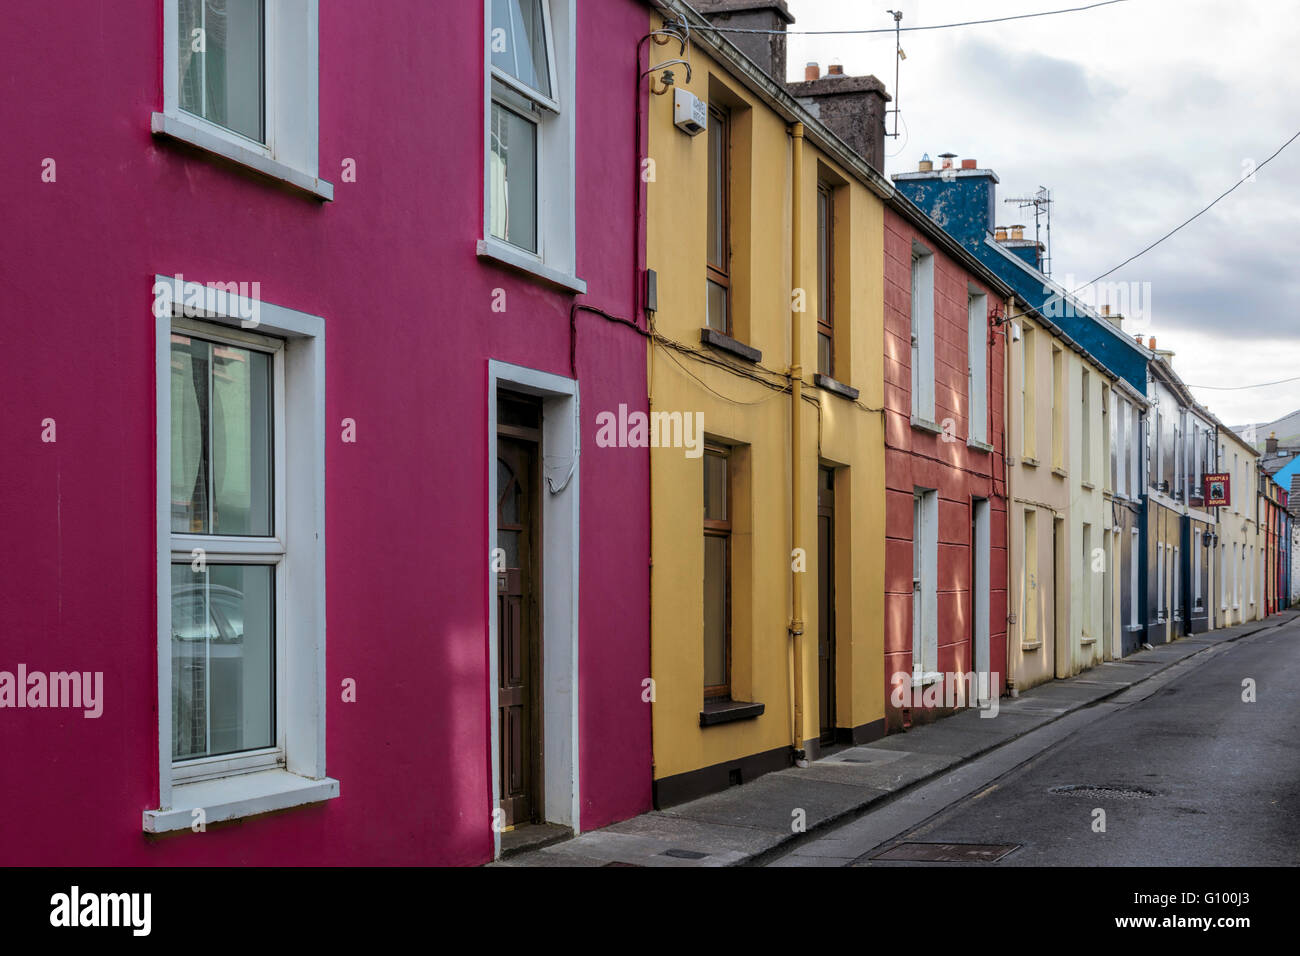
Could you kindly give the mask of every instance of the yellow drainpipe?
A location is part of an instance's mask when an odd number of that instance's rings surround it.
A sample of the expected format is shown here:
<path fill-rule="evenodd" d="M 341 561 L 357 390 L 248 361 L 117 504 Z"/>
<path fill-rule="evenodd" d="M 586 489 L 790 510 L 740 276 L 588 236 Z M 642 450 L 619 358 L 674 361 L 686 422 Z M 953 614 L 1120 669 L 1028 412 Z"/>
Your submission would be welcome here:
<path fill-rule="evenodd" d="M 801 313 L 792 294 L 791 299 L 791 456 L 792 477 L 791 524 L 793 547 L 802 547 L 802 510 L 801 451 L 802 443 L 801 411 L 802 395 L 801 332 Z M 803 572 L 795 570 L 792 558 L 792 597 L 793 611 L 789 629 L 793 642 L 793 721 L 792 740 L 797 762 L 805 759 L 803 743 L 803 612 Z M 792 289 L 801 291 L 802 223 L 803 124 L 797 122 L 792 126 L 793 148 L 792 176 Z"/>

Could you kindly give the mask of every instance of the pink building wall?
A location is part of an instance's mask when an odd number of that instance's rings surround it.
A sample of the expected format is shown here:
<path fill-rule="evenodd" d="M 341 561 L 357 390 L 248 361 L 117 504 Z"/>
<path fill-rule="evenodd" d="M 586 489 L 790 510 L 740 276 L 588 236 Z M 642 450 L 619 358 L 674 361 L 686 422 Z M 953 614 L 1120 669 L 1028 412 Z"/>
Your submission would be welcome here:
<path fill-rule="evenodd" d="M 942 674 L 973 671 L 972 626 L 971 500 L 976 497 L 989 499 L 990 548 L 989 587 L 990 670 L 1000 678 L 992 689 L 998 695 L 1005 689 L 1006 651 L 1007 526 L 1004 415 L 1005 339 L 994 333 L 987 355 L 989 425 L 987 434 L 992 453 L 968 447 L 969 425 L 968 368 L 968 284 L 972 282 L 987 295 L 989 308 L 999 305 L 999 295 L 939 247 L 934 249 L 935 421 L 953 420 L 955 442 L 911 426 L 911 252 L 914 240 L 932 248 L 937 244 L 891 209 L 886 209 L 884 228 L 885 278 L 885 412 L 886 498 L 885 667 L 887 696 L 891 674 L 912 671 L 913 492 L 918 487 L 938 490 L 937 667 Z M 902 728 L 904 716 L 887 702 L 886 721 L 891 732 Z M 921 722 L 937 715 L 914 705 L 910 719 Z"/>
<path fill-rule="evenodd" d="M 0 710 L 0 864 L 475 864 L 492 857 L 487 598 L 487 362 L 490 358 L 569 376 L 571 295 L 475 257 L 483 221 L 483 3 L 385 2 L 320 4 L 320 171 L 336 188 L 327 204 L 150 133 L 150 112 L 162 109 L 162 2 L 13 1 L 0 52 L 0 127 L 5 131 L 0 269 L 8 307 L 0 328 L 0 530 L 0 669 L 103 671 L 105 710 L 98 720 L 67 710 Z M 342 784 L 339 799 L 192 833 L 146 837 L 140 812 L 158 806 L 153 275 L 208 281 L 260 280 L 262 300 L 326 317 L 327 771 Z M 596 449 L 595 416 L 600 409 L 645 408 L 645 342 L 633 330 L 580 313 L 576 356 L 582 408 L 579 716 L 582 829 L 590 829 L 650 809 L 650 716 L 639 687 L 648 672 L 648 466 L 645 449 Z M 633 0 L 578 3 L 577 270 L 590 289 L 579 300 L 627 317 L 633 310 L 636 42 L 648 29 L 648 9 Z M 341 443 L 341 419 L 356 419 L 357 443 Z M 342 703 L 340 681 L 355 678 L 357 702 Z M 43 158 L 56 159 L 57 182 L 41 182 Z M 57 420 L 57 442 L 40 441 L 44 418 Z M 356 159 L 357 182 L 340 181 L 343 159 Z M 490 310 L 494 288 L 506 290 L 507 312 Z"/>

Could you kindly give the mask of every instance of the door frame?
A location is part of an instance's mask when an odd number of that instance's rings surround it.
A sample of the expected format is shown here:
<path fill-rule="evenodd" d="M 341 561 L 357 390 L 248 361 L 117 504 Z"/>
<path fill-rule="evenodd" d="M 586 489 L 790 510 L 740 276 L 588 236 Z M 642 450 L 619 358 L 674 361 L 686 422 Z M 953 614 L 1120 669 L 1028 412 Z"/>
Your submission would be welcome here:
<path fill-rule="evenodd" d="M 818 664 L 819 692 L 819 745 L 824 746 L 836 744 L 838 733 L 838 673 L 836 647 L 836 542 L 835 487 L 837 479 L 835 466 L 818 463 L 817 501 L 818 551 L 818 619 L 819 639 L 822 620 L 827 620 L 828 646 L 827 671 L 827 699 L 822 700 L 820 681 L 822 667 L 819 653 Z M 821 523 L 823 518 L 828 518 L 829 534 L 827 553 L 827 567 L 823 568 L 821 557 Z M 822 708 L 828 709 L 830 720 L 830 740 L 823 739 L 824 731 L 820 724 Z M 820 592 L 823 575 L 827 582 L 828 600 L 823 607 Z M 830 476 L 830 488 L 822 489 L 823 472 Z M 829 506 L 822 506 L 822 490 L 829 491 Z"/>
<path fill-rule="evenodd" d="M 971 501 L 972 555 L 971 605 L 972 609 L 972 669 L 976 674 L 976 695 L 983 691 L 991 698 L 997 695 L 998 684 L 993 678 L 991 671 L 990 609 L 991 589 L 991 503 L 989 498 L 972 497 Z M 982 684 L 981 674 L 988 674 Z"/>
<path fill-rule="evenodd" d="M 560 824 L 580 833 L 578 706 L 579 620 L 580 436 L 578 381 L 561 376 L 494 360 L 487 360 L 487 499 L 485 503 L 489 552 L 496 542 L 497 393 L 499 388 L 542 398 L 542 445 L 539 466 L 541 526 L 547 529 L 542 539 L 540 563 L 542 621 L 541 702 L 544 760 L 541 785 L 545 822 Z M 486 648 L 491 790 L 485 819 L 493 836 L 493 858 L 501 856 L 501 837 L 493 812 L 499 805 L 501 792 L 499 735 L 498 634 L 496 577 L 487 554 L 483 556 L 488 623 Z"/>

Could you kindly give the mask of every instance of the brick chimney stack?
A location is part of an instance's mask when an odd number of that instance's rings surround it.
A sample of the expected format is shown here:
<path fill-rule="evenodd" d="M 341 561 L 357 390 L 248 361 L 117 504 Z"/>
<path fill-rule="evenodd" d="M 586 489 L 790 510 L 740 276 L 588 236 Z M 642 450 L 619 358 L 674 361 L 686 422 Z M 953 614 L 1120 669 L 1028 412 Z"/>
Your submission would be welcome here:
<path fill-rule="evenodd" d="M 1278 440 L 1275 432 L 1271 432 L 1269 436 L 1266 440 L 1266 454 L 1271 455 L 1275 455 L 1278 450 Z"/>
<path fill-rule="evenodd" d="M 873 75 L 851 76 L 844 74 L 841 64 L 831 63 L 825 76 L 815 76 L 810 65 L 804 81 L 785 84 L 789 93 L 878 172 L 884 170 L 884 146 L 886 105 L 891 99 L 882 82 Z"/>
<path fill-rule="evenodd" d="M 692 6 L 716 26 L 748 30 L 769 30 L 777 33 L 728 33 L 723 36 L 727 39 L 774 80 L 783 85 L 786 81 L 787 57 L 787 40 L 784 30 L 796 20 L 790 13 L 785 0 L 690 0 Z"/>

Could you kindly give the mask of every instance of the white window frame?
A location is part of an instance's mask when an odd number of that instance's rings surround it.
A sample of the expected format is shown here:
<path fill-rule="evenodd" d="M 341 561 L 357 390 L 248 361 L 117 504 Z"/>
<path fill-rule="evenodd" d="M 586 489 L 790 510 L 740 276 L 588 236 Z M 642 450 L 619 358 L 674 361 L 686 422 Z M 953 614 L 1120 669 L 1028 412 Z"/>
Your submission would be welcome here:
<path fill-rule="evenodd" d="M 285 701 L 285 642 L 279 638 L 285 633 L 287 596 L 285 565 L 288 553 L 285 520 L 285 481 L 280 477 L 286 475 L 285 436 L 284 341 L 179 316 L 172 320 L 172 331 L 218 344 L 268 353 L 272 360 L 273 421 L 272 488 L 273 534 L 266 536 L 170 533 L 170 564 L 191 564 L 195 549 L 201 549 L 207 565 L 260 565 L 274 568 L 274 645 L 276 682 L 274 705 L 275 742 L 271 747 L 172 762 L 172 780 L 176 784 L 284 766 L 285 746 L 284 722 L 281 718 Z M 170 603 L 170 586 L 165 596 Z"/>
<path fill-rule="evenodd" d="M 551 79 L 551 97 L 544 95 L 491 66 L 492 0 L 483 0 L 483 100 L 482 185 L 483 207 L 482 238 L 476 242 L 476 253 L 481 259 L 493 260 L 579 294 L 586 294 L 588 284 L 576 276 L 576 0 L 543 0 L 543 20 L 547 35 L 548 67 Z M 497 82 L 538 105 L 545 115 L 524 118 L 537 124 L 537 253 L 491 235 L 491 110 L 496 97 L 493 82 Z"/>
<path fill-rule="evenodd" d="M 143 811 L 143 830 L 156 833 L 190 828 L 199 808 L 208 824 L 338 797 L 340 783 L 325 774 L 325 535 L 324 510 L 325 420 L 325 328 L 324 319 L 175 277 L 157 276 L 154 286 L 157 484 L 156 491 L 158 630 L 157 634 L 159 807 Z M 277 740 L 275 748 L 173 764 L 171 733 L 171 601 L 173 561 L 190 560 L 189 547 L 204 547 L 215 554 L 217 541 L 230 546 L 220 557 L 252 563 L 282 562 L 276 574 Z M 275 338 L 275 453 L 277 472 L 275 536 L 270 538 L 173 535 L 171 528 L 170 366 L 172 329 L 186 330 L 201 337 L 264 348 Z M 257 315 L 256 335 L 239 328 L 249 315 Z"/>
<path fill-rule="evenodd" d="M 913 686 L 919 686 L 939 679 L 937 655 L 937 564 L 938 542 L 938 493 L 936 489 L 914 488 L 913 562 L 914 566 L 914 609 L 912 658 Z"/>
<path fill-rule="evenodd" d="M 968 441 L 986 445 L 988 441 L 987 429 L 988 409 L 987 341 L 988 327 L 987 295 L 974 286 L 968 289 Z"/>
<path fill-rule="evenodd" d="M 911 272 L 912 401 L 911 410 L 913 420 L 933 426 L 935 418 L 935 300 L 934 296 L 935 266 L 933 251 L 914 241 L 912 249 Z"/>
<path fill-rule="evenodd" d="M 1140 627 L 1139 613 L 1140 595 L 1140 562 L 1141 554 L 1139 529 L 1135 527 L 1130 530 L 1130 587 L 1131 591 L 1130 604 L 1130 628 L 1135 630 Z"/>
<path fill-rule="evenodd" d="M 264 142 L 258 142 L 180 108 L 179 71 L 178 0 L 163 0 L 163 111 L 152 113 L 152 133 L 180 140 L 287 183 L 325 200 L 333 200 L 333 184 L 319 177 L 319 0 L 266 0 L 263 44 L 265 52 L 264 75 Z"/>

